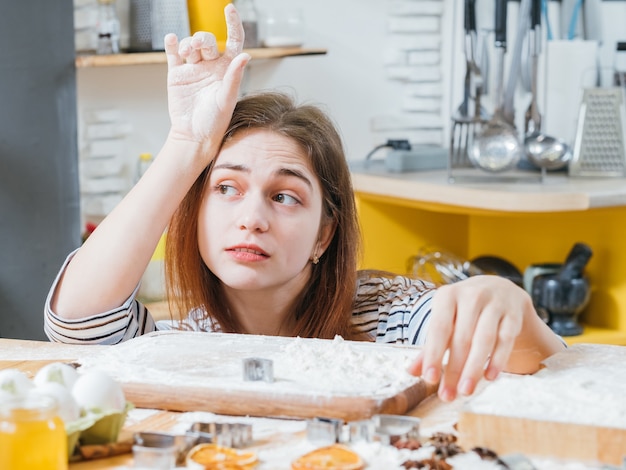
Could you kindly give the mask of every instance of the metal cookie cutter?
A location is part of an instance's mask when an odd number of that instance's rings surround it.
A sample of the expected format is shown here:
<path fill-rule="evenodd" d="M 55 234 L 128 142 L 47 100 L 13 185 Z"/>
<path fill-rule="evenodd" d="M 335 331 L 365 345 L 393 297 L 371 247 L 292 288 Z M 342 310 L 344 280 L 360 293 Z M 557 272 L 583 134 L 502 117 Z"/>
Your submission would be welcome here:
<path fill-rule="evenodd" d="M 243 377 L 244 381 L 264 381 L 270 383 L 274 382 L 273 365 L 273 360 L 262 358 L 243 358 Z"/>
<path fill-rule="evenodd" d="M 420 419 L 415 417 L 383 414 L 374 415 L 372 419 L 375 425 L 373 440 L 378 441 L 384 444 L 393 444 L 399 440 L 419 440 L 420 436 L 419 429 Z"/>
<path fill-rule="evenodd" d="M 344 422 L 341 420 L 332 418 L 316 417 L 311 419 L 307 420 L 306 435 L 308 440 L 319 445 L 328 445 L 341 442 L 347 442 L 347 437 L 345 434 Z"/>
<path fill-rule="evenodd" d="M 176 464 L 179 465 L 184 464 L 187 453 L 197 442 L 197 436 L 189 434 L 174 434 L 162 432 L 138 432 L 133 435 L 134 439 L 133 453 L 135 458 L 138 462 L 146 462 L 151 465 L 155 465 L 155 459 L 162 461 L 166 461 L 173 456 Z"/>
<path fill-rule="evenodd" d="M 365 420 L 354 421 L 348 422 L 349 436 L 349 441 L 354 443 L 363 441 L 368 442 L 374 441 L 374 437 L 376 432 L 376 426 L 375 422 L 371 419 L 363 419 Z"/>
<path fill-rule="evenodd" d="M 201 442 L 209 442 L 228 447 L 240 448 L 248 446 L 253 442 L 252 431 L 252 425 L 241 423 L 233 423 L 197 422 L 192 424 L 189 432 L 197 435 Z"/>

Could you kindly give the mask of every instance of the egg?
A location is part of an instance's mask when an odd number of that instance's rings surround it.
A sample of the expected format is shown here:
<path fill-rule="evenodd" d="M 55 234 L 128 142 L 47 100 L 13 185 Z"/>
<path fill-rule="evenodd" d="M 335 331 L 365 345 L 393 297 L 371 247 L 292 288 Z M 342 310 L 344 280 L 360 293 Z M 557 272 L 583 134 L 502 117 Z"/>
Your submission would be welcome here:
<path fill-rule="evenodd" d="M 36 387 L 38 387 L 46 383 L 53 382 L 58 383 L 69 390 L 72 389 L 78 377 L 78 374 L 75 368 L 67 364 L 58 362 L 48 364 L 40 369 L 36 374 L 33 380 Z"/>
<path fill-rule="evenodd" d="M 105 372 L 98 370 L 91 370 L 78 375 L 78 377 L 71 391 L 72 395 L 80 407 L 87 412 L 94 413 L 121 412 L 125 409 L 126 403 L 125 396 L 121 385 Z"/>
<path fill-rule="evenodd" d="M 8 394 L 19 397 L 25 395 L 34 385 L 30 378 L 24 373 L 16 369 L 5 369 L 0 371 L 0 391 L 2 391 L 4 396 Z"/>
<path fill-rule="evenodd" d="M 33 388 L 29 393 L 39 395 L 47 396 L 52 398 L 56 401 L 58 408 L 57 413 L 64 423 L 70 423 L 77 420 L 80 416 L 80 407 L 69 390 L 58 382 L 46 382 Z"/>

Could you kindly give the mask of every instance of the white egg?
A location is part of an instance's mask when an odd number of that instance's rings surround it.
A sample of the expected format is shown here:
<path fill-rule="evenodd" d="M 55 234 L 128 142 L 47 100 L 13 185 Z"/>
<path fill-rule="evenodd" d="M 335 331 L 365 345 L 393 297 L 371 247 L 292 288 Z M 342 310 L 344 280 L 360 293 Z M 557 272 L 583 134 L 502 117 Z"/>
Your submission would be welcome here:
<path fill-rule="evenodd" d="M 35 385 L 40 386 L 46 383 L 55 382 L 60 384 L 70 391 L 78 378 L 78 374 L 74 367 L 64 363 L 58 362 L 48 364 L 40 369 L 35 376 L 33 380 Z"/>
<path fill-rule="evenodd" d="M 72 395 L 80 407 L 84 410 L 91 413 L 110 412 L 120 412 L 124 410 L 126 403 L 125 396 L 121 385 L 105 372 L 97 370 L 91 370 L 79 375 L 72 389 Z"/>
<path fill-rule="evenodd" d="M 16 369 L 5 369 L 0 371 L 0 390 L 6 393 L 16 396 L 24 396 L 34 385 L 30 378 L 24 373 Z"/>
<path fill-rule="evenodd" d="M 29 393 L 33 394 L 42 395 L 50 397 L 56 400 L 58 408 L 57 412 L 60 418 L 66 423 L 70 423 L 76 420 L 80 417 L 80 407 L 68 389 L 59 383 L 55 382 L 46 382 L 32 389 Z"/>

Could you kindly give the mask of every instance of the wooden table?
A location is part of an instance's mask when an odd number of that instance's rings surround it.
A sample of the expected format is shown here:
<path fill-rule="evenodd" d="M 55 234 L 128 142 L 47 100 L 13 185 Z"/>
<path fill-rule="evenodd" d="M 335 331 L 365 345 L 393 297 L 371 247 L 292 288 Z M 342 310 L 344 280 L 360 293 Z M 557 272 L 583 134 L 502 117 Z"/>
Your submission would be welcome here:
<path fill-rule="evenodd" d="M 96 346 L 74 345 L 34 341 L 7 339 L 0 338 L 0 368 L 17 368 L 32 376 L 44 365 L 53 361 L 75 360 L 87 351 L 95 351 L 99 348 L 107 348 L 107 346 Z M 185 414 L 168 411 L 152 410 L 153 412 L 145 419 L 133 422 L 129 419 L 120 435 L 119 441 L 131 440 L 134 433 L 140 431 L 169 431 L 178 424 L 180 429 L 179 419 Z M 70 470 L 95 469 L 110 469 L 131 467 L 133 462 L 131 453 L 119 456 L 103 459 L 70 463 Z M 419 417 L 423 409 L 427 410 L 429 415 L 433 407 L 431 402 L 426 408 L 419 407 L 408 413 Z M 301 442 L 306 439 L 303 432 L 293 436 L 293 443 Z M 449 416 L 443 415 L 450 424 L 450 432 L 454 421 Z M 289 438 L 282 435 L 281 439 Z M 132 411 L 130 417 L 134 416 Z"/>
<path fill-rule="evenodd" d="M 79 351 L 84 350 L 85 346 L 66 345 L 43 342 L 0 339 L 0 369 L 13 366 L 32 374 L 42 365 L 53 360 L 75 360 Z M 450 404 L 441 402 L 436 396 L 432 395 L 406 414 L 421 418 L 421 434 L 427 436 L 437 431 L 452 433 L 469 398 L 461 398 Z M 181 430 L 182 421 L 185 417 L 184 413 L 155 410 L 147 410 L 140 419 L 131 414 L 120 436 L 120 440 L 132 439 L 133 433 L 140 431 L 156 431 Z M 132 454 L 127 454 L 106 459 L 78 462 L 70 464 L 70 470 L 118 469 L 132 467 Z M 300 431 L 287 433 L 278 437 L 275 441 L 289 447 L 297 447 L 307 442 L 303 426 Z M 539 470 L 559 468 L 558 463 L 546 466 L 550 459 L 542 458 L 542 465 L 537 467 Z M 490 385 L 484 381 L 479 384 L 479 392 Z M 586 468 L 607 468 L 600 466 L 586 465 Z M 107 346 L 89 346 L 89 348 L 104 348 Z M 626 431 L 622 431 L 619 440 L 625 436 Z M 612 348 L 608 346 L 594 345 L 594 347 Z M 619 354 L 626 354 L 620 348 Z"/>

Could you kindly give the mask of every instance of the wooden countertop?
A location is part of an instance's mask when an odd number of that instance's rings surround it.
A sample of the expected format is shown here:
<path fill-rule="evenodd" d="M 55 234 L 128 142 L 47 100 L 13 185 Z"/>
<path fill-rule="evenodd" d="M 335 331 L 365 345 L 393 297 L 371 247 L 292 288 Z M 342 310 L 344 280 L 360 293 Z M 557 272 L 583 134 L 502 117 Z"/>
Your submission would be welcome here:
<path fill-rule="evenodd" d="M 513 171 L 499 175 L 493 175 L 477 170 L 455 170 L 455 182 L 449 182 L 447 170 L 442 170 L 396 173 L 386 171 L 383 164 L 378 161 L 372 161 L 368 166 L 361 162 L 352 163 L 352 181 L 356 192 L 365 195 L 402 199 L 420 204 L 446 206 L 446 211 L 465 212 L 474 210 L 504 212 L 531 213 L 574 211 L 582 211 L 594 208 L 626 206 L 626 178 L 570 178 L 564 173 L 548 173 L 542 182 L 539 173 L 523 171 Z"/>

